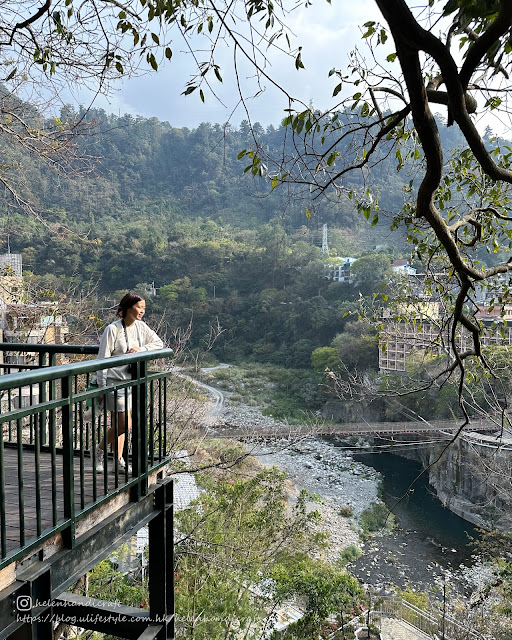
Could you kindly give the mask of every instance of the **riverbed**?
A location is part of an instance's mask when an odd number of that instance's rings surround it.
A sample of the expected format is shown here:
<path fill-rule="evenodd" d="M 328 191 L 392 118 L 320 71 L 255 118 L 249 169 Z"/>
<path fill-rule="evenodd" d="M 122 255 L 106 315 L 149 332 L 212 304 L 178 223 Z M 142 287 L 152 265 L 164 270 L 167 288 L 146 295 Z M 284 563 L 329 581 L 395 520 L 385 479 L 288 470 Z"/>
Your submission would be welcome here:
<path fill-rule="evenodd" d="M 304 441 L 289 448 L 259 456 L 260 461 L 265 464 L 274 464 L 288 473 L 298 489 L 303 488 L 320 496 L 324 502 L 322 515 L 327 515 L 323 526 L 334 537 L 329 559 L 336 559 L 344 547 L 355 544 L 361 547 L 364 556 L 350 565 L 350 571 L 363 583 L 377 590 L 388 589 L 394 585 L 428 591 L 438 588 L 447 579 L 462 592 L 471 592 L 478 577 L 473 568 L 477 560 L 471 538 L 479 537 L 472 524 L 443 508 L 424 477 L 415 483 L 413 492 L 406 491 L 421 469 L 417 463 L 389 454 L 369 454 L 362 450 L 356 453 L 342 447 L 340 442 L 319 438 Z M 379 494 L 394 514 L 397 524 L 391 534 L 376 536 L 366 543 L 362 543 L 357 532 L 357 518 L 371 503 L 379 500 Z M 351 513 L 350 517 L 340 515 L 340 509 L 345 513 Z"/>

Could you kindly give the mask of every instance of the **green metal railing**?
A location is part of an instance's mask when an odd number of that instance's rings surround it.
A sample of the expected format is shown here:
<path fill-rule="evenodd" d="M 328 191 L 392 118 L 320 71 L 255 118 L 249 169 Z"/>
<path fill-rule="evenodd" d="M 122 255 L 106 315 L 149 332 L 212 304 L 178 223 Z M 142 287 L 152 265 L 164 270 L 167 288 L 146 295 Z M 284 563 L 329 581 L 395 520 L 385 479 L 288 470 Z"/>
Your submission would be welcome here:
<path fill-rule="evenodd" d="M 67 547 L 73 547 L 81 520 L 127 490 L 131 500 L 136 501 L 147 494 L 151 476 L 168 463 L 167 423 L 168 413 L 168 389 L 172 372 L 164 364 L 172 355 L 172 349 L 139 353 L 99 360 L 92 359 L 57 365 L 63 359 L 97 355 L 98 346 L 62 345 L 43 345 L 0 343 L 0 353 L 13 354 L 11 363 L 0 363 L 0 419 L 3 435 L 0 451 L 0 569 L 27 554 L 60 532 Z M 118 463 L 117 436 L 101 472 L 96 471 L 96 446 L 105 436 L 110 426 L 118 436 L 118 417 L 98 405 L 98 398 L 106 392 L 113 393 L 115 398 L 130 391 L 132 400 L 132 428 L 126 435 L 125 452 L 132 467 L 121 470 Z M 91 376 L 100 370 L 133 363 L 137 369 L 130 380 L 124 380 L 103 389 L 89 387 Z M 5 373 L 13 367 L 22 371 Z M 30 354 L 26 363 L 23 354 Z"/>

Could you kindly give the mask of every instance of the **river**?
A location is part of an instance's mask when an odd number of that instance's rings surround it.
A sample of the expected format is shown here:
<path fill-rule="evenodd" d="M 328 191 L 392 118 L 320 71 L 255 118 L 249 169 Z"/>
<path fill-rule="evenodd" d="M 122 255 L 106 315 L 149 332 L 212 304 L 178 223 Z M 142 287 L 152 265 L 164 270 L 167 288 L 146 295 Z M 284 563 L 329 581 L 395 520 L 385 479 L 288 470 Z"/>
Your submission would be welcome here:
<path fill-rule="evenodd" d="M 419 463 L 387 453 L 376 454 L 348 451 L 343 442 L 330 438 L 306 440 L 290 449 L 258 456 L 264 464 L 274 464 L 287 471 L 295 484 L 319 495 L 335 507 L 349 507 L 353 514 L 352 521 L 356 521 L 364 509 L 377 500 L 379 486 L 384 501 L 394 514 L 398 525 L 389 535 L 378 535 L 362 545 L 364 555 L 350 566 L 350 571 L 364 583 L 378 590 L 394 585 L 427 591 L 450 575 L 452 584 L 457 585 L 458 590 L 469 592 L 473 587 L 466 582 L 466 576 L 471 577 L 471 571 L 465 571 L 475 563 L 474 549 L 468 536 L 479 537 L 473 525 L 443 507 L 428 484 L 426 476 L 422 476 L 414 485 L 414 491 L 397 505 L 398 500 L 404 495 L 421 470 Z M 328 531 L 347 545 L 355 543 L 347 533 L 348 522 L 339 517 L 328 523 Z"/>
<path fill-rule="evenodd" d="M 370 584 L 382 586 L 392 583 L 403 587 L 407 585 L 422 589 L 443 581 L 446 575 L 452 575 L 452 582 L 463 589 L 468 588 L 463 578 L 464 568 L 473 566 L 475 559 L 475 549 L 470 538 L 479 539 L 479 534 L 472 524 L 443 507 L 429 483 L 426 474 L 414 482 L 422 470 L 418 462 L 387 453 L 372 454 L 366 453 L 353 455 L 356 460 L 381 473 L 382 499 L 395 516 L 397 527 L 392 534 L 375 539 L 367 545 L 364 558 L 354 564 L 351 569 L 357 576 Z M 407 492 L 413 481 L 413 491 Z"/>

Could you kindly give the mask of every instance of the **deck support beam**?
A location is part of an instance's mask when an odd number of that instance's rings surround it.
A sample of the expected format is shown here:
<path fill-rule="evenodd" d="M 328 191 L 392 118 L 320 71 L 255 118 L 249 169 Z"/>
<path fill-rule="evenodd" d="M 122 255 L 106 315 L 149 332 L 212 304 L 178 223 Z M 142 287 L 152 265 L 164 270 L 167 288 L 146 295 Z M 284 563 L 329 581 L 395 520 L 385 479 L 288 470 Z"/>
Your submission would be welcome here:
<path fill-rule="evenodd" d="M 37 553 L 18 569 L 15 582 L 0 592 L 0 640 L 49 640 L 54 636 L 52 631 L 54 622 L 64 622 L 84 628 L 133 640 L 171 640 L 174 636 L 173 532 L 173 501 L 172 481 L 168 478 L 155 487 L 138 502 L 127 504 L 76 539 L 74 548 L 66 548 L 45 560 Z M 145 525 L 149 525 L 149 564 L 150 610 L 144 610 L 64 592 L 70 586 Z"/>

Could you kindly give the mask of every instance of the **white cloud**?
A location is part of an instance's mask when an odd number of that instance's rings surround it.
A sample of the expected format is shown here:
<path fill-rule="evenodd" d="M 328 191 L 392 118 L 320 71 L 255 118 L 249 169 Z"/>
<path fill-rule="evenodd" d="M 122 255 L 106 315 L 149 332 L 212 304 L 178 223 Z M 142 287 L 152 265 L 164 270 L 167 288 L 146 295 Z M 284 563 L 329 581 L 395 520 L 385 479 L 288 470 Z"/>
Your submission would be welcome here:
<path fill-rule="evenodd" d="M 269 72 L 273 79 L 295 97 L 299 98 L 307 105 L 311 101 L 320 109 L 330 106 L 334 80 L 328 78 L 328 70 L 333 67 L 342 68 L 346 65 L 348 52 L 358 44 L 361 36 L 359 25 L 377 15 L 374 0 L 360 0 L 354 4 L 339 0 L 331 4 L 321 1 L 308 8 L 301 7 L 289 13 L 289 25 L 294 35 L 292 46 L 303 46 L 302 53 L 305 69 L 296 70 L 293 59 L 277 52 L 271 54 Z M 110 112 L 137 114 L 169 121 L 173 126 L 193 128 L 203 121 L 223 123 L 230 119 L 235 125 L 248 116 L 239 102 L 236 84 L 232 74 L 232 48 L 219 53 L 224 83 L 212 85 L 219 96 L 220 102 L 206 92 L 206 105 L 201 102 L 197 93 L 187 96 L 181 96 L 193 67 L 190 55 L 175 50 L 173 60 L 162 67 L 159 71 L 125 81 L 108 100 L 103 97 L 98 98 L 96 105 Z M 264 91 L 257 99 L 248 98 L 247 103 L 250 107 L 251 119 L 266 125 L 279 123 L 288 105 L 286 100 L 272 85 L 268 80 L 262 80 Z M 254 71 L 247 65 L 242 64 L 240 75 L 248 97 L 254 94 L 258 88 L 254 80 Z"/>

